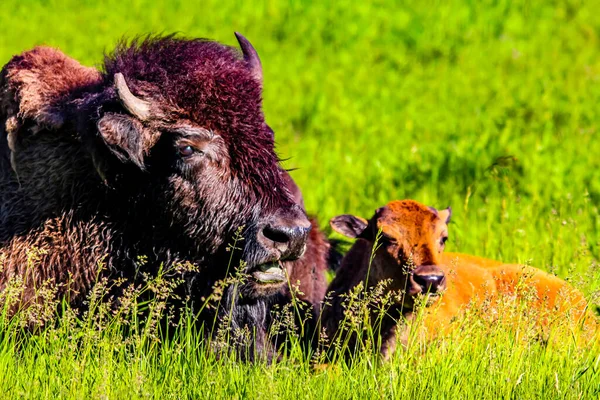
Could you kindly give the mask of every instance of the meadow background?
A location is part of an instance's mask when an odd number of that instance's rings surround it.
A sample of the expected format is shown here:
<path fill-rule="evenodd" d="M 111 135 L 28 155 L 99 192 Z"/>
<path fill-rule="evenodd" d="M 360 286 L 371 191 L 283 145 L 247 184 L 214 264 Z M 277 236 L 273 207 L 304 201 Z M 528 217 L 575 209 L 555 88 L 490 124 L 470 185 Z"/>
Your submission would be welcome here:
<path fill-rule="evenodd" d="M 121 37 L 153 32 L 179 32 L 184 36 L 212 38 L 235 46 L 234 30 L 242 33 L 256 46 L 264 67 L 264 107 L 267 120 L 276 133 L 277 149 L 303 191 L 308 211 L 318 216 L 323 227 L 336 214 L 354 213 L 368 218 L 376 208 L 393 199 L 412 198 L 433 206 L 454 208 L 448 250 L 466 252 L 510 262 L 530 263 L 567 278 L 597 302 L 600 288 L 600 139 L 600 1 L 417 1 L 404 3 L 390 0 L 345 2 L 333 1 L 150 1 L 0 0 L 0 65 L 12 56 L 41 43 L 55 46 L 87 65 L 96 65 Z M 109 333 L 88 346 L 73 346 L 68 334 L 23 339 L 0 331 L 0 398 L 138 398 L 149 397 L 176 398 L 363 398 L 600 398 L 600 349 L 596 346 L 580 349 L 566 337 L 564 346 L 550 347 L 535 343 L 523 344 L 510 335 L 478 335 L 473 332 L 444 343 L 399 354 L 393 361 L 382 366 L 370 360 L 317 373 L 299 358 L 272 366 L 223 363 L 194 351 L 201 345 L 185 334 L 178 342 L 136 347 L 134 353 L 116 345 Z"/>

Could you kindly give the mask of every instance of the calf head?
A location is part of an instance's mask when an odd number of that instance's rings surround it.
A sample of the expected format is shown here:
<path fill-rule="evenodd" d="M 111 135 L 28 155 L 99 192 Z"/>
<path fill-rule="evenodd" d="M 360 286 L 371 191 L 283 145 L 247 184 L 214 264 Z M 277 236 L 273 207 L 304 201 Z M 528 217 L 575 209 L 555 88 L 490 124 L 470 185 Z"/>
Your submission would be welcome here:
<path fill-rule="evenodd" d="M 330 221 L 332 228 L 337 232 L 348 237 L 366 241 L 370 244 L 369 249 L 375 247 L 374 255 L 371 265 L 368 269 L 368 280 L 370 284 L 385 280 L 391 280 L 390 290 L 397 290 L 405 294 L 401 301 L 405 309 L 413 309 L 416 296 L 428 294 L 428 305 L 445 289 L 445 274 L 439 266 L 439 256 L 443 251 L 448 235 L 447 225 L 451 215 L 450 207 L 440 211 L 411 200 L 402 201 L 393 201 L 378 209 L 375 214 L 369 221 L 353 215 L 343 215 L 335 217 Z M 369 262 L 369 257 L 364 257 L 365 262 Z"/>

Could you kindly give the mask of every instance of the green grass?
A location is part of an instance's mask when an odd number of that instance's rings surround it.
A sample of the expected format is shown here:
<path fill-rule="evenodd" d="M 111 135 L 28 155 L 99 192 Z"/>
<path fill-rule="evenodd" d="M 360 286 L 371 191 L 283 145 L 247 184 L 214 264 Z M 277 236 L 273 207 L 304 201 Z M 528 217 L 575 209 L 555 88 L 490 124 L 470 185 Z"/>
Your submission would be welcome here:
<path fill-rule="evenodd" d="M 412 198 L 436 207 L 454 207 L 448 250 L 466 252 L 510 262 L 528 262 L 567 278 L 591 297 L 600 290 L 600 137 L 600 1 L 497 2 L 460 0 L 435 3 L 420 1 L 400 5 L 391 0 L 349 3 L 328 1 L 310 2 L 275 0 L 258 5 L 253 2 L 191 1 L 62 1 L 3 0 L 0 16 L 0 65 L 21 51 L 43 43 L 53 45 L 89 65 L 96 65 L 121 36 L 152 32 L 179 32 L 235 44 L 234 31 L 240 31 L 252 41 L 262 58 L 265 78 L 264 106 L 267 120 L 276 132 L 278 150 L 304 192 L 307 207 L 325 225 L 331 216 L 349 212 L 369 217 L 374 209 L 393 199 Z M 61 334 L 22 338 L 7 327 L 0 335 L 0 398 L 14 398 L 24 395 L 34 398 L 182 398 L 211 397 L 338 398 L 364 397 L 449 398 L 598 398 L 600 394 L 600 348 L 577 349 L 565 336 L 564 346 L 548 347 L 535 343 L 522 344 L 509 335 L 470 334 L 421 349 L 408 350 L 382 366 L 369 359 L 322 373 L 312 372 L 307 361 L 297 357 L 273 366 L 249 365 L 213 360 L 193 332 L 182 332 L 174 342 L 122 345 L 118 327 L 78 343 L 71 333 L 90 334 L 87 329 L 58 330 Z"/>

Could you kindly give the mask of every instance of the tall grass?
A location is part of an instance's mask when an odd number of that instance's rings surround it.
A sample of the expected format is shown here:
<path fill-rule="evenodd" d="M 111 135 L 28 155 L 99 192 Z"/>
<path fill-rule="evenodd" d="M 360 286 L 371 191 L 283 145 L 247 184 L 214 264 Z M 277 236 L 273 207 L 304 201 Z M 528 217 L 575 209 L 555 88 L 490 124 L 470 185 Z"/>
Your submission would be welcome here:
<path fill-rule="evenodd" d="M 500 1 L 394 2 L 270 1 L 262 2 L 182 1 L 84 2 L 69 0 L 27 1 L 3 0 L 0 16 L 0 63 L 35 44 L 51 44 L 89 65 L 100 64 L 102 56 L 122 35 L 174 31 L 234 44 L 233 30 L 243 32 L 256 46 L 264 65 L 266 118 L 275 131 L 280 154 L 303 190 L 308 210 L 318 216 L 325 227 L 328 218 L 345 212 L 366 216 L 391 199 L 413 198 L 436 207 L 454 207 L 448 250 L 466 252 L 512 262 L 528 263 L 559 274 L 593 298 L 600 288 L 600 173 L 598 129 L 600 118 L 600 25 L 598 1 Z M 463 335 L 401 351 L 389 362 L 381 365 L 374 354 L 349 365 L 341 363 L 316 373 L 309 360 L 296 354 L 275 365 L 250 365 L 216 359 L 196 330 L 182 327 L 171 341 L 144 339 L 144 330 L 123 339 L 122 325 L 116 322 L 101 330 L 63 318 L 57 326 L 39 335 L 22 334 L 15 322 L 4 321 L 0 338 L 0 397 L 91 398 L 165 397 L 170 398 L 258 397 L 295 398 L 403 397 L 414 398 L 597 398 L 600 394 L 600 352 L 597 345 L 580 348 L 565 336 L 561 347 L 534 341 L 523 343 L 507 331 L 487 332 L 473 322 Z"/>
<path fill-rule="evenodd" d="M 0 319 L 0 391 L 7 398 L 258 398 L 266 396 L 278 398 L 403 397 L 414 398 L 449 397 L 474 398 L 523 397 L 556 398 L 596 398 L 600 393 L 600 331 L 583 331 L 577 326 L 555 323 L 545 328 L 533 322 L 545 317 L 529 310 L 526 300 L 502 299 L 494 304 L 472 305 L 452 323 L 453 329 L 432 337 L 421 329 L 424 318 L 435 317 L 435 308 L 419 309 L 413 321 L 398 320 L 399 331 L 410 328 L 407 340 L 384 362 L 379 354 L 381 320 L 396 300 L 383 281 L 378 287 L 358 287 L 348 296 L 345 316 L 337 333 L 330 338 L 320 338 L 317 353 L 302 348 L 301 332 L 292 315 L 281 309 L 274 313 L 276 323 L 268 333 L 272 338 L 285 331 L 289 339 L 279 362 L 271 363 L 259 358 L 255 363 L 240 362 L 239 357 L 252 346 L 251 334 L 234 330 L 225 316 L 219 322 L 215 335 L 206 335 L 205 328 L 194 324 L 195 316 L 185 312 L 174 320 L 169 311 L 174 279 L 172 271 L 163 270 L 155 277 L 148 276 L 145 285 L 126 288 L 118 303 L 106 302 L 106 296 L 115 284 L 100 279 L 88 297 L 87 310 L 82 314 L 63 303 L 59 318 L 46 320 L 44 327 L 31 330 L 32 324 L 56 308 L 56 303 L 50 301 L 7 318 L 5 311 Z M 244 279 L 239 271 L 216 287 L 242 284 Z M 8 289 L 17 299 L 22 286 L 17 284 Z M 350 340 L 352 334 L 363 338 L 356 343 Z M 529 289 L 525 282 L 522 286 L 525 298 Z M 209 299 L 218 305 L 222 298 Z M 561 315 L 559 319 L 569 320 L 569 316 Z"/>

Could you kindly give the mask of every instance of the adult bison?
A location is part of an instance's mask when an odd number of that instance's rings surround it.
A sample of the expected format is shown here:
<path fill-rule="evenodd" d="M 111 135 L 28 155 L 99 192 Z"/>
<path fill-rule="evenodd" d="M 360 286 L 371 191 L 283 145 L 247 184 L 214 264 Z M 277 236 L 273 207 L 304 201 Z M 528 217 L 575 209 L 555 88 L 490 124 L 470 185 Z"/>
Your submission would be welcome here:
<path fill-rule="evenodd" d="M 352 350 L 357 339 L 356 332 L 344 332 L 345 322 L 356 317 L 347 308 L 349 294 L 361 283 L 371 288 L 386 282 L 380 294 L 368 304 L 373 321 L 377 321 L 378 344 L 384 357 L 389 357 L 394 350 L 398 338 L 406 341 L 409 330 L 398 330 L 398 321 L 411 322 L 415 316 L 415 300 L 422 297 L 427 307 L 422 323 L 426 336 L 431 337 L 453 327 L 452 322 L 469 307 L 479 307 L 487 311 L 498 322 L 504 323 L 498 315 L 507 302 L 522 301 L 527 308 L 527 313 L 520 309 L 511 316 L 515 321 L 527 319 L 536 326 L 566 325 L 574 329 L 584 321 L 592 333 L 596 328 L 596 319 L 587 310 L 587 303 L 583 294 L 561 279 L 536 268 L 498 262 L 460 253 L 443 253 L 448 234 L 451 209 L 437 210 L 412 200 L 393 201 L 378 209 L 369 221 L 353 215 L 342 215 L 331 219 L 331 226 L 339 233 L 357 240 L 344 258 L 335 278 L 328 287 L 332 297 L 330 305 L 323 310 L 323 324 L 329 338 L 347 340 Z M 382 312 L 383 298 L 389 300 L 388 309 Z"/>
<path fill-rule="evenodd" d="M 199 270 L 187 273 L 177 293 L 196 308 L 211 291 L 214 284 L 243 261 L 247 279 L 236 288 L 235 294 L 225 293 L 234 323 L 255 330 L 259 347 L 264 347 L 264 333 L 269 322 L 270 304 L 286 292 L 285 265 L 293 277 L 302 277 L 301 287 L 313 288 L 313 281 L 324 281 L 324 260 L 309 253 L 302 258 L 312 226 L 290 185 L 291 179 L 281 168 L 274 150 L 273 132 L 265 122 L 261 104 L 262 76 L 261 63 L 255 50 L 243 36 L 236 34 L 243 52 L 210 40 L 168 37 L 148 37 L 121 44 L 107 57 L 101 70 L 85 67 L 54 48 L 38 47 L 11 59 L 0 74 L 0 246 L 1 258 L 0 289 L 20 275 L 25 287 L 19 306 L 26 306 L 40 301 L 36 289 L 50 280 L 58 289 L 57 296 L 67 297 L 74 306 L 80 307 L 96 281 L 99 262 L 106 264 L 101 273 L 110 280 L 133 281 L 140 271 L 151 272 L 185 260 L 195 264 Z M 227 252 L 241 226 L 243 240 L 240 252 Z M 308 244 L 325 254 L 326 242 L 318 242 L 318 233 L 313 233 Z M 39 259 L 34 271 L 27 271 L 29 255 L 33 247 Z M 139 256 L 148 257 L 142 266 Z"/>

